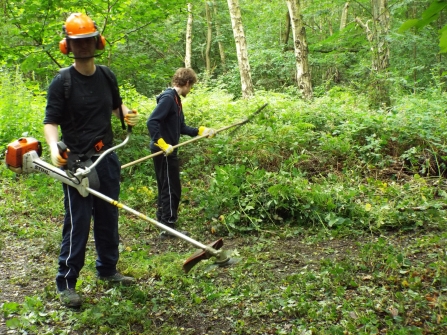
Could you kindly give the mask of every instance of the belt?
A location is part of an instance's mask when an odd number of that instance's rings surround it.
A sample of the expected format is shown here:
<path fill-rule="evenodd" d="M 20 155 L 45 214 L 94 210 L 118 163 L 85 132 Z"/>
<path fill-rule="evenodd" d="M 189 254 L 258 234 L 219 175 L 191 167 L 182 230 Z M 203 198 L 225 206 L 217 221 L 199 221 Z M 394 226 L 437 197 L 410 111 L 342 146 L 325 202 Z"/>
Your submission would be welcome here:
<path fill-rule="evenodd" d="M 109 149 L 103 149 L 99 151 L 92 155 L 92 157 L 97 157 L 101 155 Z"/>

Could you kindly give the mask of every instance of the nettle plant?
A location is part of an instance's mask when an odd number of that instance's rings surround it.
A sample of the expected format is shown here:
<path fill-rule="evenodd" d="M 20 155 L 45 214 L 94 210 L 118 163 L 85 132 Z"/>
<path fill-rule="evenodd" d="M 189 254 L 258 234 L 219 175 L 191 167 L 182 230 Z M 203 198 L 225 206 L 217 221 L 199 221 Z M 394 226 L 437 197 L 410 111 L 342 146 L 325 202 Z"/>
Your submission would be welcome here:
<path fill-rule="evenodd" d="M 418 118 L 417 112 L 408 108 L 398 112 L 394 110 L 366 110 L 367 103 L 346 93 L 337 92 L 308 104 L 283 102 L 275 94 L 274 107 L 268 114 L 261 115 L 254 123 L 245 126 L 232 136 L 221 136 L 210 145 L 206 144 L 198 148 L 206 157 L 203 169 L 209 173 L 203 183 L 207 189 L 199 202 L 207 218 L 224 217 L 227 231 L 261 230 L 264 225 L 287 223 L 305 225 L 322 225 L 329 228 L 352 226 L 373 230 L 388 227 L 411 226 L 443 221 L 443 192 L 423 183 L 424 179 L 406 169 L 406 179 L 400 179 L 396 173 L 387 174 L 388 169 L 396 164 L 405 170 L 404 151 L 415 143 L 427 143 L 420 136 L 430 136 L 439 142 L 432 144 L 432 152 L 436 152 L 438 167 L 443 168 L 441 153 L 444 145 L 439 139 L 442 129 L 412 121 Z M 406 151 L 414 154 L 413 159 L 417 159 L 418 151 Z M 439 114 L 438 108 L 433 108 L 432 116 Z M 415 212 L 422 204 L 427 210 Z M 193 170 L 188 163 L 189 173 Z M 345 103 L 339 100 L 343 96 Z"/>

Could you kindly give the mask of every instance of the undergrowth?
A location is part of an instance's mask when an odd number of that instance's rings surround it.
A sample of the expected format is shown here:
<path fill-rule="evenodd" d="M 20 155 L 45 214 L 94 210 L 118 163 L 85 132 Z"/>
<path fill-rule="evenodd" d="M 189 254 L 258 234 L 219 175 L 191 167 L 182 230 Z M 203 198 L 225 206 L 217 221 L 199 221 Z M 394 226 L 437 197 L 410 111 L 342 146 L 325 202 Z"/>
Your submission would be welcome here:
<path fill-rule="evenodd" d="M 121 269 L 139 280 L 135 288 L 108 288 L 94 279 L 94 251 L 89 254 L 78 287 L 87 298 L 86 307 L 79 313 L 59 310 L 52 284 L 63 213 L 61 184 L 42 174 L 16 175 L 2 164 L 0 194 L 0 250 L 11 243 L 43 240 L 35 257 L 49 262 L 42 275 L 45 287 L 21 301 L 3 301 L 1 307 L 9 329 L 24 333 L 55 334 L 154 334 L 195 334 L 194 325 L 199 320 L 220 323 L 222 333 L 256 334 L 374 334 L 385 329 L 390 334 L 433 334 L 446 328 L 445 285 L 447 262 L 444 254 L 446 214 L 446 94 L 428 90 L 424 95 L 396 97 L 392 108 L 370 110 L 366 96 L 338 87 L 311 102 L 304 102 L 287 93 L 257 92 L 256 98 L 245 101 L 235 99 L 224 91 L 198 85 L 183 103 L 187 125 L 202 125 L 219 129 L 250 117 L 264 102 L 269 105 L 248 123 L 219 133 L 216 138 L 199 140 L 180 149 L 183 191 L 180 215 L 181 224 L 195 235 L 213 237 L 229 235 L 244 240 L 238 251 L 246 259 L 241 266 L 226 270 L 222 278 L 215 272 L 195 272 L 185 277 L 179 264 L 186 255 L 173 248 L 159 255 L 145 240 L 157 230 L 149 223 L 122 212 L 120 218 L 120 231 L 123 241 L 120 262 Z M 43 159 L 49 162 L 49 153 L 43 138 L 42 125 L 46 96 L 15 72 L 4 71 L 0 72 L 0 140 L 2 161 L 7 144 L 22 136 L 32 136 L 43 143 Z M 120 201 L 150 217 L 155 217 L 156 183 L 151 159 L 122 170 Z M 133 129 L 129 144 L 117 152 L 123 165 L 150 154 L 145 121 L 155 105 L 155 98 L 142 97 L 132 87 L 124 86 L 121 91 L 126 104 L 139 110 L 143 121 Z M 328 257 L 339 252 L 328 247 L 316 262 L 312 262 L 313 252 L 306 253 L 309 259 L 302 263 L 297 249 L 277 251 L 278 246 L 300 239 L 316 252 L 320 243 L 337 237 L 354 235 L 372 238 L 351 253 L 352 258 Z M 395 246 L 383 236 L 398 231 L 427 232 L 429 237 L 419 237 L 408 246 Z M 116 119 L 113 124 L 116 144 L 127 136 Z M 418 258 L 418 249 L 425 257 Z"/>

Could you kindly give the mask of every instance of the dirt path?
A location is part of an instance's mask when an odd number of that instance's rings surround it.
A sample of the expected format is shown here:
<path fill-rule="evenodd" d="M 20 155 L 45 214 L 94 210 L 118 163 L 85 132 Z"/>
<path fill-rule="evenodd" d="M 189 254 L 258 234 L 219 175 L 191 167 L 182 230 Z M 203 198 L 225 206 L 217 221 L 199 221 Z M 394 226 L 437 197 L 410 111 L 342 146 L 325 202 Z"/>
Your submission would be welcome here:
<path fill-rule="evenodd" d="M 356 238 L 331 238 L 320 241 L 313 240 L 307 241 L 299 237 L 287 238 L 272 237 L 268 238 L 259 238 L 251 236 L 242 238 L 225 238 L 225 249 L 248 249 L 251 254 L 255 254 L 268 260 L 269 270 L 275 270 L 279 277 L 288 275 L 304 268 L 316 270 L 320 267 L 322 259 L 337 261 L 349 260 L 351 256 L 359 254 L 361 248 L 367 244 L 376 243 L 380 237 L 368 235 Z M 0 251 L 0 307 L 5 302 L 23 303 L 26 297 L 35 295 L 42 296 L 42 291 L 54 289 L 54 278 L 57 264 L 57 247 L 49 248 L 44 238 L 26 240 L 17 238 L 13 236 L 2 237 L 2 245 Z M 151 245 L 151 249 L 156 253 L 162 253 L 170 251 L 187 252 L 192 248 L 186 242 L 173 240 L 169 243 L 161 242 L 155 238 L 151 238 L 146 243 Z M 414 235 L 390 234 L 384 237 L 388 243 L 401 251 L 418 236 Z M 7 330 L 2 312 L 0 322 L 0 334 L 15 334 L 13 330 Z"/>

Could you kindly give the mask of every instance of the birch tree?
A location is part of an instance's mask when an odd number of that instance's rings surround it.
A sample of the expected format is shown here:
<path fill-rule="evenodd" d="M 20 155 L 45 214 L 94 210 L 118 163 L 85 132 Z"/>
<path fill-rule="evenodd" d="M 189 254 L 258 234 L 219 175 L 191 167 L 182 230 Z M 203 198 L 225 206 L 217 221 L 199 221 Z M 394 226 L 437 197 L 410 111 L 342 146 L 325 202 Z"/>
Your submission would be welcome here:
<path fill-rule="evenodd" d="M 294 44 L 294 48 L 296 67 L 296 79 L 298 87 L 302 93 L 304 98 L 308 99 L 312 98 L 313 93 L 308 58 L 308 49 L 305 29 L 302 21 L 299 0 L 286 0 L 287 5 L 289 12 Z"/>
<path fill-rule="evenodd" d="M 343 8 L 340 23 L 340 31 L 344 29 L 345 28 L 347 24 L 348 12 L 349 6 L 349 2 L 346 2 Z"/>
<path fill-rule="evenodd" d="M 390 29 L 390 17 L 388 7 L 388 0 L 371 0 L 371 19 L 364 22 L 358 17 L 356 18 L 356 22 L 363 27 L 370 45 L 371 53 L 371 72 L 373 76 L 373 84 L 371 88 L 371 95 L 373 96 L 376 103 L 388 105 L 391 104 L 386 82 L 386 73 L 390 63 L 389 57 L 390 59 L 389 45 L 386 37 Z"/>
<path fill-rule="evenodd" d="M 208 76 L 211 75 L 211 67 L 210 54 L 212 35 L 212 30 L 211 15 L 210 8 L 208 2 L 208 0 L 205 0 L 205 11 L 207 27 L 206 47 L 205 52 L 205 56 L 206 72 Z"/>
<path fill-rule="evenodd" d="M 242 22 L 241 14 L 238 0 L 227 0 L 231 19 L 234 38 L 235 40 L 237 56 L 239 68 L 241 83 L 242 98 L 248 98 L 254 96 L 254 90 L 252 82 L 247 48 L 246 40 Z"/>
<path fill-rule="evenodd" d="M 191 64 L 192 44 L 192 35 L 193 15 L 193 11 L 192 13 L 193 8 L 192 3 L 188 3 L 187 5 L 188 17 L 186 29 L 186 42 L 185 59 L 184 63 L 186 68 L 191 68 Z"/>
<path fill-rule="evenodd" d="M 213 0 L 214 20 L 216 32 L 216 36 L 218 43 L 219 51 L 221 62 L 222 68 L 225 73 L 226 69 L 226 62 L 225 49 L 221 39 L 222 39 L 222 35 L 220 27 L 220 23 L 218 17 L 218 11 L 216 2 Z"/>
<path fill-rule="evenodd" d="M 372 6 L 373 18 L 374 22 L 377 22 L 375 29 L 376 33 L 374 35 L 376 42 L 376 46 L 374 51 L 373 64 L 373 70 L 378 71 L 383 71 L 389 67 L 390 57 L 389 45 L 387 40 L 387 36 L 390 30 L 390 16 L 388 8 L 388 0 L 372 0 Z"/>

